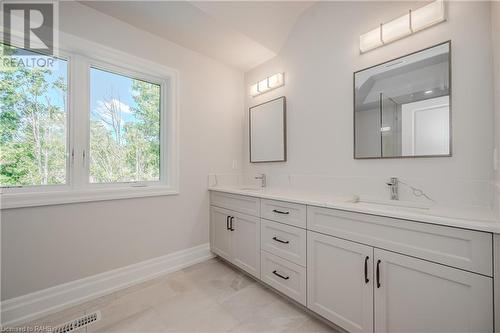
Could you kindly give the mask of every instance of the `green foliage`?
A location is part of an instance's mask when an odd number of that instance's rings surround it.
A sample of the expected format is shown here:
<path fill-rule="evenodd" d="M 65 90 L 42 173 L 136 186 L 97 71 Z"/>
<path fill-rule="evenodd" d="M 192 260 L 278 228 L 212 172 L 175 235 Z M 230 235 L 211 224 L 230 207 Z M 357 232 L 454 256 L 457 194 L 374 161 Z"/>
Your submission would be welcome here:
<path fill-rule="evenodd" d="M 91 120 L 91 157 L 90 170 L 91 182 L 99 183 L 145 181 L 152 181 L 159 180 L 160 160 L 160 93 L 159 86 L 144 81 L 132 80 L 132 94 L 137 106 L 130 109 L 136 120 L 132 122 L 124 122 L 121 108 L 116 96 L 111 96 L 105 102 L 106 108 L 98 114 L 99 120 Z"/>
<path fill-rule="evenodd" d="M 14 69 L 1 69 L 0 74 L 0 186 L 7 186 L 62 184 L 66 182 L 66 132 L 66 115 L 65 106 L 56 105 L 53 99 L 58 93 L 65 100 L 66 85 L 63 78 L 59 78 L 55 81 L 50 79 L 51 71 L 47 69 L 18 67 Z M 1 62 L 8 55 L 3 55 L 0 59 Z"/>
<path fill-rule="evenodd" d="M 13 70 L 0 69 L 0 186 L 11 186 L 65 184 L 66 180 L 67 146 L 66 148 L 67 114 L 66 108 L 67 84 L 64 77 L 56 77 L 56 73 L 48 69 L 18 67 Z M 129 110 L 135 116 L 135 121 L 127 122 L 123 121 L 123 110 L 112 103 L 106 103 L 109 107 L 100 119 L 92 117 L 90 123 L 90 182 L 98 183 L 159 180 L 160 160 L 160 86 L 133 79 L 132 92 L 136 105 Z M 110 96 L 109 101 L 116 100 L 116 96 Z M 59 60 L 64 66 L 66 62 Z M 58 102 L 54 102 L 58 95 Z"/>

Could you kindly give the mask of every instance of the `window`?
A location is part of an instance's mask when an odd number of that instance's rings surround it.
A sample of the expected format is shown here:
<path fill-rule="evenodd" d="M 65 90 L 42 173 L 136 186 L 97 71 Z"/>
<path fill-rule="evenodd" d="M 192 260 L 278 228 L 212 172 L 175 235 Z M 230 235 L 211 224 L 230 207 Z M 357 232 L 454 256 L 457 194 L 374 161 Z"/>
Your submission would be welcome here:
<path fill-rule="evenodd" d="M 160 181 L 160 85 L 131 78 L 126 76 L 95 68 L 91 68 L 90 73 L 90 169 L 89 179 L 91 183 L 134 182 Z"/>
<path fill-rule="evenodd" d="M 67 106 L 68 66 L 66 60 L 48 57 L 16 48 L 0 44 L 4 51 L 2 58 L 3 66 L 0 75 L 0 186 L 7 187 L 52 185 L 67 184 Z M 25 66 L 18 62 L 24 59 L 51 59 L 50 66 Z M 4 62 L 3 59 L 13 59 L 13 63 Z"/>
<path fill-rule="evenodd" d="M 72 202 L 103 200 L 145 196 L 178 194 L 178 177 L 176 93 L 177 71 L 76 38 L 74 45 L 78 45 L 78 53 L 61 50 L 56 58 L 32 53 L 13 46 L 7 47 L 7 52 L 1 52 L 0 77 L 0 209 Z M 24 58 L 39 57 L 50 60 L 51 67 L 26 66 L 5 66 Z"/>

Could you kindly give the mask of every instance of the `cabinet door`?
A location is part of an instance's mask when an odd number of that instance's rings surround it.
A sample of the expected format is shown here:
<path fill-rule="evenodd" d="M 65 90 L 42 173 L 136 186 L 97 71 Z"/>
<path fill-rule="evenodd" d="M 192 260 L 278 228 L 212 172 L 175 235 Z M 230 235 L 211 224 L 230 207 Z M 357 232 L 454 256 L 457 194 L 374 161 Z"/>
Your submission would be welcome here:
<path fill-rule="evenodd" d="M 308 231 L 307 246 L 307 290 L 308 308 L 316 312 L 341 327 L 352 333 L 359 332 L 373 332 L 373 248 L 368 246 Z"/>
<path fill-rule="evenodd" d="M 244 270 L 258 278 L 260 278 L 260 220 L 259 218 L 243 214 L 233 212 L 232 229 L 231 233 L 232 235 L 232 262 Z"/>
<path fill-rule="evenodd" d="M 375 287 L 375 333 L 410 333 L 452 333 L 467 332 L 472 333 L 493 332 L 492 279 L 488 277 L 386 251 L 375 249 L 374 255 Z M 377 279 L 377 265 L 379 270 L 379 279 Z"/>
<path fill-rule="evenodd" d="M 211 206 L 210 229 L 210 234 L 211 250 L 218 255 L 230 261 L 232 256 L 231 255 L 231 232 L 228 228 L 228 218 L 233 215 L 231 211 Z"/>

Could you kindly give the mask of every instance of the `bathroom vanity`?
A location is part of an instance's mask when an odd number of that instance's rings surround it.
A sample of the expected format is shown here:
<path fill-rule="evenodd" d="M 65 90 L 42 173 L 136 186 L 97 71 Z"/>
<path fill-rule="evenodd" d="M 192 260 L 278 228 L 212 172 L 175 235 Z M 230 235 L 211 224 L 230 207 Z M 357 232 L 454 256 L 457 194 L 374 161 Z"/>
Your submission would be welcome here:
<path fill-rule="evenodd" d="M 400 213 L 375 214 L 353 204 L 334 205 L 317 198 L 269 194 L 264 191 L 245 191 L 228 188 L 210 188 L 210 244 L 213 252 L 312 311 L 350 332 L 494 332 L 494 260 L 494 240 L 500 230 L 494 222 L 472 223 L 449 219 L 426 216 L 419 218 L 418 213 L 409 214 L 412 218 L 395 217 Z"/>

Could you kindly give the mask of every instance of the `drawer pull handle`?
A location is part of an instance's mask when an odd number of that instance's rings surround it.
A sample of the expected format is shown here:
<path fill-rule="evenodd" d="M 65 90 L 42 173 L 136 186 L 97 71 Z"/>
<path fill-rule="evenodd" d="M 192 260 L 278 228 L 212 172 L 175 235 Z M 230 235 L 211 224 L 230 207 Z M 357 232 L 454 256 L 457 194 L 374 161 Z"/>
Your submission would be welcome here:
<path fill-rule="evenodd" d="M 369 256 L 366 256 L 365 258 L 364 267 L 365 283 L 369 283 L 370 279 L 369 281 L 368 274 L 368 264 Z"/>
<path fill-rule="evenodd" d="M 280 239 L 275 236 L 276 237 L 271 238 L 274 240 L 281 243 L 286 244 L 290 243 L 289 241 L 285 241 Z"/>
<path fill-rule="evenodd" d="M 226 229 L 229 230 L 230 230 L 229 222 L 230 216 L 227 216 L 226 221 Z"/>
<path fill-rule="evenodd" d="M 381 284 L 380 283 L 380 266 L 381 260 L 378 260 L 377 263 L 376 277 L 377 279 L 377 288 L 380 288 Z"/>
<path fill-rule="evenodd" d="M 287 212 L 283 211 L 282 211 L 274 209 L 273 212 L 275 213 L 287 215 L 291 212 L 285 211 Z"/>
<path fill-rule="evenodd" d="M 233 223 L 234 217 L 231 216 L 229 220 L 230 222 L 230 226 L 229 230 L 232 231 L 236 230 L 235 229 L 233 225 Z"/>
<path fill-rule="evenodd" d="M 291 277 L 287 276 L 286 277 L 280 274 L 279 274 L 275 269 L 272 273 L 277 276 L 285 280 L 287 280 Z"/>

